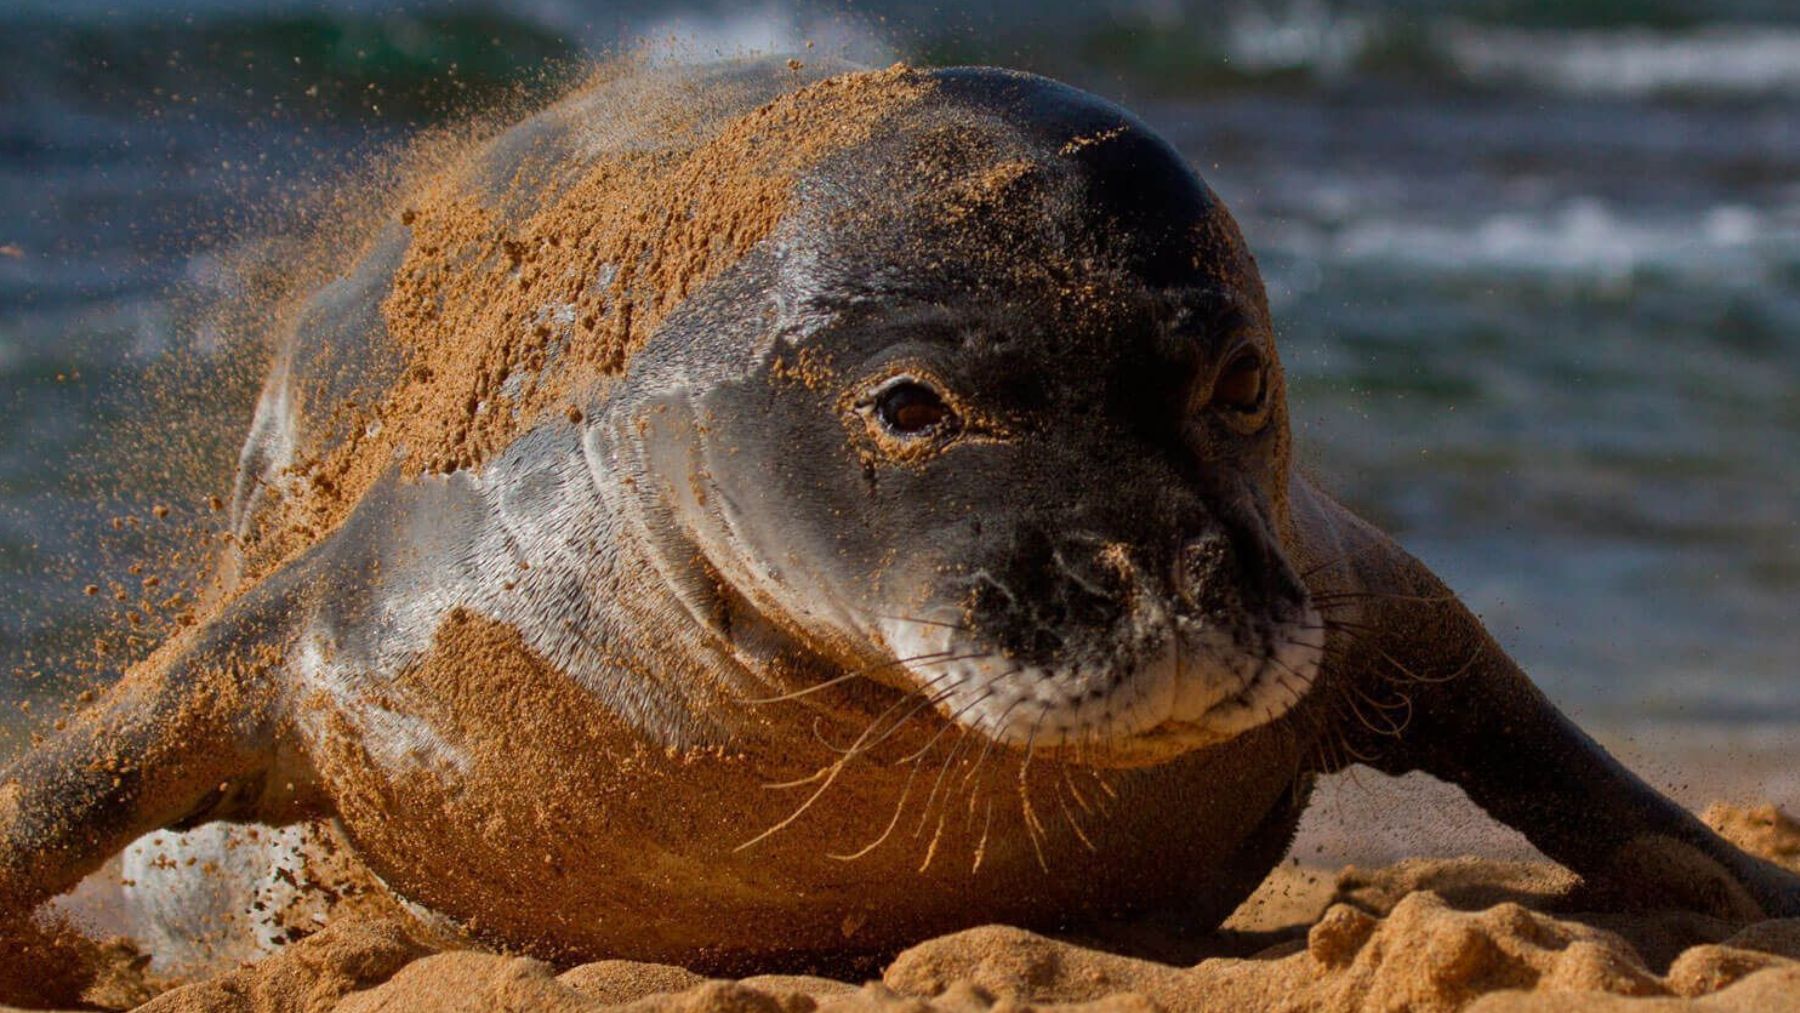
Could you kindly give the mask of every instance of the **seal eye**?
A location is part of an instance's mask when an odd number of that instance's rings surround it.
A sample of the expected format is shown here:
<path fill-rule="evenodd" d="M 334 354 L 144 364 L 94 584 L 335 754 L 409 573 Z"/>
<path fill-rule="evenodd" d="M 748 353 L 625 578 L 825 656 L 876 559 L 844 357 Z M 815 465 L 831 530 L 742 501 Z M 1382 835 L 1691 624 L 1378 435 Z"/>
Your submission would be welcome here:
<path fill-rule="evenodd" d="M 876 414 L 884 427 L 894 434 L 906 436 L 918 435 L 945 424 L 951 417 L 951 411 L 936 391 L 921 383 L 911 380 L 903 380 L 889 386 L 878 395 L 874 405 Z"/>
<path fill-rule="evenodd" d="M 1253 413 L 1261 406 L 1265 392 L 1265 371 L 1262 356 L 1253 348 L 1245 347 L 1233 356 L 1220 372 L 1214 383 L 1211 401 L 1215 405 L 1246 413 Z"/>

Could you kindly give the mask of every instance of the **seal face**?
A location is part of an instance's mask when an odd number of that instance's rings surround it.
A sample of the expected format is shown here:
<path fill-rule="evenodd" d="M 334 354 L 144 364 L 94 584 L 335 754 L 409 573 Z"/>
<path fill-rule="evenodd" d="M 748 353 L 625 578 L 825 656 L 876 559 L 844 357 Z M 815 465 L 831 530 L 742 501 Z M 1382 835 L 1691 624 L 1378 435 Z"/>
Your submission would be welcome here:
<path fill-rule="evenodd" d="M 1015 747 L 1072 747 L 1115 762 L 1150 762 L 1278 718 L 1310 688 L 1319 662 L 1324 630 L 1281 546 L 1287 438 L 1279 371 L 1259 282 L 1226 211 L 1165 144 L 1119 109 L 1039 78 L 952 71 L 884 137 L 828 163 L 799 187 L 809 198 L 784 224 L 761 271 L 777 338 L 746 374 L 688 394 L 704 431 L 699 495 L 678 491 L 710 563 L 769 620 L 871 660 L 873 677 L 919 690 L 956 723 Z M 697 296 L 690 327 L 717 327 L 740 293 Z M 690 348 L 676 319 L 662 349 Z M 657 369 L 657 347 L 638 368 Z"/>

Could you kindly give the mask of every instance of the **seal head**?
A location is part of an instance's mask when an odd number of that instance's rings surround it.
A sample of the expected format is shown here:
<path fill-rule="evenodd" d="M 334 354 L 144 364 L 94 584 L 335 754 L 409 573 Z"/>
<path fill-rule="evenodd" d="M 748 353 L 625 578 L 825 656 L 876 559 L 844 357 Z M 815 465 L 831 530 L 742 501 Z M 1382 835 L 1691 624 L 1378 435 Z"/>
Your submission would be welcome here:
<path fill-rule="evenodd" d="M 639 395 L 615 401 L 611 431 L 640 449 L 638 504 L 695 612 L 721 636 L 762 655 L 799 645 L 829 665 L 926 698 L 955 723 L 1016 747 L 1073 749 L 1092 762 L 1142 764 L 1223 740 L 1282 715 L 1314 681 L 1325 636 L 1284 548 L 1289 445 L 1282 381 L 1261 281 L 1229 212 L 1174 151 L 1124 110 L 1046 78 L 981 68 L 932 72 L 932 89 L 885 134 L 829 160 L 797 185 L 801 200 L 763 250 L 675 314 L 633 365 Z"/>

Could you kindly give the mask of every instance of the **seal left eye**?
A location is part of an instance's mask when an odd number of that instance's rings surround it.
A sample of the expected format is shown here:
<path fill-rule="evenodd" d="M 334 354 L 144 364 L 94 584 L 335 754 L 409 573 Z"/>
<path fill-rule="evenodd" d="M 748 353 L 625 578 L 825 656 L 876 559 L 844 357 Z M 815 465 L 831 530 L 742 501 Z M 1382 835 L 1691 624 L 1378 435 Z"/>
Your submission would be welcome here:
<path fill-rule="evenodd" d="M 937 392 L 922 383 L 907 380 L 892 385 L 878 395 L 875 405 L 876 414 L 885 428 L 898 435 L 909 436 L 917 435 L 945 424 L 951 418 L 952 412 Z"/>

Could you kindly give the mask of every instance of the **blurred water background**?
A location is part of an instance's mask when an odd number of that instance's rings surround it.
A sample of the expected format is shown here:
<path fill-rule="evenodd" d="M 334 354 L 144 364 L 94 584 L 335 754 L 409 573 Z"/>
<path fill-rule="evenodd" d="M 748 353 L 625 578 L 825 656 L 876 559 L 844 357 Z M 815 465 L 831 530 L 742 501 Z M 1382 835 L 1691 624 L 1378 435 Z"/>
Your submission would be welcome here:
<path fill-rule="evenodd" d="M 40 673 L 113 617 L 110 596 L 84 596 L 83 584 L 122 575 L 149 530 L 107 523 L 156 501 L 205 522 L 194 469 L 117 468 L 160 449 L 127 422 L 160 417 L 141 389 L 145 369 L 173 350 L 189 367 L 226 376 L 198 409 L 167 412 L 219 463 L 229 460 L 249 409 L 244 378 L 208 358 L 231 346 L 185 308 L 227 295 L 220 254 L 268 220 L 262 210 L 425 124 L 569 77 L 584 61 L 644 38 L 688 59 L 803 47 L 872 61 L 989 62 L 1042 71 L 1127 102 L 1187 154 L 1234 210 L 1263 265 L 1276 310 L 1304 461 L 1350 504 L 1390 530 L 1464 594 L 1545 688 L 1587 721 L 1766 728 L 1791 745 L 1800 720 L 1800 8 L 1777 0 L 1425 0 L 1385 5 L 1347 0 L 1089 3 L 1001 0 L 948 13 L 911 0 L 874 0 L 843 8 L 535 0 L 509 7 L 438 3 L 164 4 L 142 0 L 9 0 L 0 18 L 0 672 Z M 80 685 L 54 677 L 0 679 L 0 701 L 52 702 Z"/>

